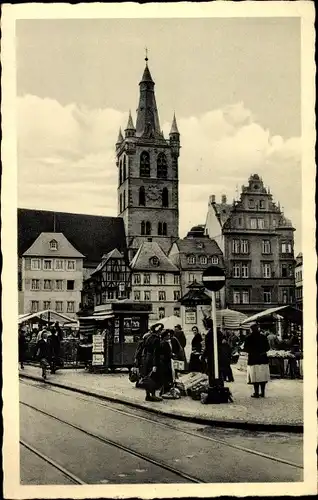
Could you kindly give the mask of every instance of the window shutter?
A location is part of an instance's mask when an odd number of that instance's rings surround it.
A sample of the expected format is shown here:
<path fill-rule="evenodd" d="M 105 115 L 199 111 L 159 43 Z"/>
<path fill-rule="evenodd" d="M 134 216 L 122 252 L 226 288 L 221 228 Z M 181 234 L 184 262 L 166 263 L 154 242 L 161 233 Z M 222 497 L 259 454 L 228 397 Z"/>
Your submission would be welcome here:
<path fill-rule="evenodd" d="M 30 290 L 31 284 L 31 280 L 29 279 L 25 279 L 25 290 Z"/>
<path fill-rule="evenodd" d="M 24 266 L 25 270 L 30 270 L 31 268 L 31 258 L 25 258 L 24 261 Z"/>

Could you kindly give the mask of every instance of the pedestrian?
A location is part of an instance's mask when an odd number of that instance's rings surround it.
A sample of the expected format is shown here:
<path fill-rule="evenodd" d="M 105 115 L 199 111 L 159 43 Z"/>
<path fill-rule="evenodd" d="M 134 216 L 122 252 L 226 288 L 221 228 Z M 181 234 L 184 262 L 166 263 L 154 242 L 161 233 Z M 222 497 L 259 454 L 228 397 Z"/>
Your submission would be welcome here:
<path fill-rule="evenodd" d="M 41 334 L 43 335 L 39 341 L 38 340 L 37 347 L 37 356 L 39 360 L 40 358 L 40 365 L 42 372 L 42 377 L 45 381 L 46 377 L 47 368 L 51 366 L 49 362 L 50 358 L 50 345 L 48 341 L 48 336 L 46 331 Z"/>
<path fill-rule="evenodd" d="M 174 331 L 174 336 L 176 337 L 180 344 L 183 350 L 185 349 L 186 345 L 186 338 L 184 333 L 182 329 L 180 324 L 179 324 L 175 326 Z"/>
<path fill-rule="evenodd" d="M 62 329 L 61 329 L 58 321 L 56 321 L 54 325 L 55 330 L 57 333 L 58 337 L 60 341 L 60 343 L 63 339 L 63 333 Z"/>
<path fill-rule="evenodd" d="M 279 342 L 277 334 L 273 333 L 274 332 L 270 332 L 267 334 L 267 338 L 269 345 L 270 349 L 273 350 L 277 349 Z"/>
<path fill-rule="evenodd" d="M 203 324 L 207 332 L 205 336 L 205 347 L 201 357 L 202 360 L 206 360 L 207 364 L 207 372 L 209 379 L 209 385 L 212 386 L 214 385 L 216 377 L 215 378 L 214 355 L 214 351 L 213 322 L 211 318 L 204 318 Z M 221 349 L 222 337 L 218 333 L 218 339 L 217 343 L 218 347 L 218 361 L 221 357 Z M 219 371 L 219 379 L 220 377 L 220 363 L 218 363 Z"/>
<path fill-rule="evenodd" d="M 265 397 L 265 387 L 270 378 L 269 364 L 267 354 L 269 350 L 269 344 L 266 336 L 261 333 L 258 325 L 254 323 L 251 327 L 251 332 L 245 340 L 244 351 L 248 353 L 247 368 L 247 383 L 252 384 L 254 388 L 254 393 L 250 396 L 254 398 Z M 259 388 L 262 391 L 259 393 Z"/>
<path fill-rule="evenodd" d="M 148 338 L 151 333 L 151 330 L 150 330 L 142 336 L 137 345 L 134 362 L 135 366 L 138 370 L 138 378 L 136 382 L 136 386 L 137 388 L 141 386 L 140 381 L 147 375 L 146 370 L 145 362 L 144 349 L 146 339 Z"/>
<path fill-rule="evenodd" d="M 152 402 L 156 402 L 163 401 L 161 397 L 156 396 L 156 392 L 160 387 L 160 376 L 159 372 L 160 358 L 160 334 L 163 329 L 163 324 L 158 324 L 151 328 L 150 333 L 145 340 L 143 351 L 143 356 L 144 370 L 146 375 L 143 381 L 145 385 L 146 395 L 146 401 Z"/>
<path fill-rule="evenodd" d="M 59 363 L 60 347 L 60 340 L 58 336 L 58 334 L 55 328 L 53 326 L 50 337 L 48 337 L 49 346 L 50 352 L 50 363 L 51 373 L 54 374 L 56 370 Z"/>
<path fill-rule="evenodd" d="M 230 344 L 227 338 L 223 336 L 220 347 L 220 358 L 219 363 L 220 371 L 220 375 L 223 380 L 229 382 L 234 382 L 234 379 L 232 370 L 231 365 L 232 353 L 232 349 Z M 219 332 L 219 337 L 221 336 Z"/>
<path fill-rule="evenodd" d="M 27 347 L 27 342 L 24 330 L 21 328 L 19 329 L 18 340 L 18 349 L 19 361 L 21 369 L 24 369 L 24 364 Z"/>
<path fill-rule="evenodd" d="M 170 340 L 170 330 L 163 330 L 161 334 L 160 349 L 160 360 L 158 372 L 158 376 L 160 379 L 161 388 L 160 391 L 160 396 L 170 391 L 173 386 L 174 380 L 174 371 L 172 366 L 172 362 L 173 354 L 171 345 Z"/>
<path fill-rule="evenodd" d="M 201 360 L 200 357 L 202 353 L 202 345 L 203 339 L 201 334 L 199 331 L 197 326 L 193 326 L 192 330 L 193 334 L 193 336 L 191 344 L 191 351 L 189 363 L 189 371 L 192 372 L 202 372 L 203 365 Z"/>

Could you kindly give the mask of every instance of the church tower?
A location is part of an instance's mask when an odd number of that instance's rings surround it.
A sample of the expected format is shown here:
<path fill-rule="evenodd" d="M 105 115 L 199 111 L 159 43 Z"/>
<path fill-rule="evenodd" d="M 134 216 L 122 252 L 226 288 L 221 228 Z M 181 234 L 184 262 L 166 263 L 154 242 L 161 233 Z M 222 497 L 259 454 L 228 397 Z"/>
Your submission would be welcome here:
<path fill-rule="evenodd" d="M 118 171 L 118 215 L 124 219 L 129 256 L 131 260 L 143 241 L 156 241 L 167 254 L 173 242 L 179 237 L 178 188 L 178 161 L 180 149 L 180 137 L 175 116 L 173 118 L 169 139 L 165 139 L 160 125 L 154 90 L 155 85 L 148 66 L 148 58 L 146 57 L 146 64 L 142 78 L 139 84 L 140 94 L 135 128 L 131 112 L 124 133 L 120 130 L 116 146 L 116 155 Z"/>

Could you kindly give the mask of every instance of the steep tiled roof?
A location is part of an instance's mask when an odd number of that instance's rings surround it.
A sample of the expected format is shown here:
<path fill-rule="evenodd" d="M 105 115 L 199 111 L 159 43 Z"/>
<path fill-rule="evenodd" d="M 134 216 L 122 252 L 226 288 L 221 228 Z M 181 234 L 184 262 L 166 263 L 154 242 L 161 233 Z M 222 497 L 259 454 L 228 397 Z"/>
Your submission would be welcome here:
<path fill-rule="evenodd" d="M 226 221 L 229 217 L 231 212 L 232 206 L 231 204 L 223 203 L 214 203 L 213 206 L 214 209 L 217 216 L 218 216 L 221 226 L 223 226 Z"/>
<path fill-rule="evenodd" d="M 84 265 L 90 267 L 95 267 L 100 263 L 102 256 L 115 248 L 127 255 L 127 251 L 124 224 L 122 218 L 58 212 L 28 209 L 18 209 L 18 253 L 20 257 L 31 245 L 41 232 L 57 232 L 62 233 L 73 246 L 85 256 Z"/>
<path fill-rule="evenodd" d="M 63 257 L 82 258 L 85 256 L 74 248 L 74 247 L 66 238 L 62 233 L 48 233 L 42 232 L 37 238 L 29 248 L 26 252 L 24 252 L 23 256 L 46 256 Z M 56 249 L 51 249 L 49 243 L 53 241 L 57 242 L 56 243 Z"/>
<path fill-rule="evenodd" d="M 124 257 L 124 255 L 118 251 L 118 249 L 117 248 L 105 255 L 103 255 L 102 260 L 95 270 L 93 271 L 92 275 L 102 269 L 104 265 L 108 262 L 110 258 L 117 259 L 123 259 Z"/>
<path fill-rule="evenodd" d="M 193 255 L 198 257 L 201 256 L 213 257 L 214 256 L 218 257 L 220 266 L 223 267 L 223 255 L 221 249 L 215 241 L 207 237 L 202 237 L 200 238 L 186 238 L 177 240 L 176 243 L 178 249 L 178 253 L 170 254 L 169 257 L 171 261 L 181 269 L 202 270 L 202 268 L 208 267 L 208 264 L 204 265 L 197 260 L 195 264 L 188 263 L 188 256 Z"/>
<path fill-rule="evenodd" d="M 178 272 L 178 269 L 165 254 L 159 245 L 155 242 L 143 242 L 133 259 L 131 263 L 131 267 L 133 270 L 148 271 Z M 160 261 L 158 266 L 151 264 L 151 258 L 155 257 Z"/>

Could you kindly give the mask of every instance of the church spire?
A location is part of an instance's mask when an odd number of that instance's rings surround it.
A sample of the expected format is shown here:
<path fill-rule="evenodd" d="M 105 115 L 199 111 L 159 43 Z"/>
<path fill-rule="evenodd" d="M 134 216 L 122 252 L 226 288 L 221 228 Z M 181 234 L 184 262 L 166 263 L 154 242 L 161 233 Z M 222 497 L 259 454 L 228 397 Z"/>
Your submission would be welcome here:
<path fill-rule="evenodd" d="M 117 144 L 115 145 L 120 144 L 122 143 L 124 139 L 122 133 L 121 127 L 120 126 L 119 131 L 118 138 L 116 143 Z"/>
<path fill-rule="evenodd" d="M 129 116 L 127 125 L 125 129 L 125 137 L 134 137 L 136 131 L 133 122 L 131 114 L 131 111 L 129 111 Z"/>
<path fill-rule="evenodd" d="M 148 53 L 146 52 L 145 60 L 146 64 L 142 78 L 139 84 L 140 90 L 140 94 L 139 103 L 137 111 L 136 130 L 136 137 L 155 138 L 161 138 L 161 131 L 158 113 L 155 96 L 154 89 L 155 84 L 152 78 L 148 65 Z"/>
<path fill-rule="evenodd" d="M 179 130 L 178 130 L 175 114 L 174 112 L 172 124 L 170 132 L 170 136 L 172 134 L 179 134 Z"/>

